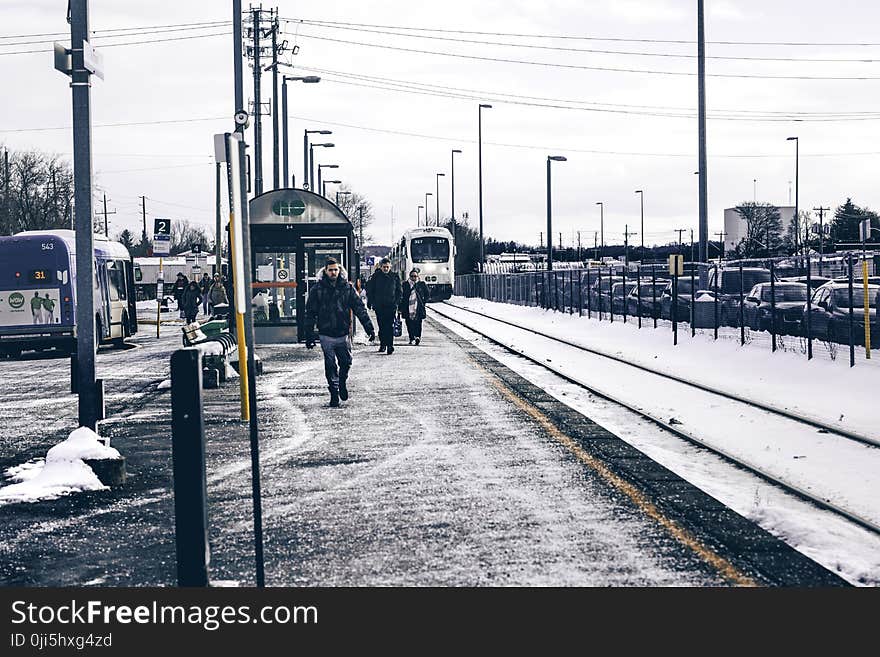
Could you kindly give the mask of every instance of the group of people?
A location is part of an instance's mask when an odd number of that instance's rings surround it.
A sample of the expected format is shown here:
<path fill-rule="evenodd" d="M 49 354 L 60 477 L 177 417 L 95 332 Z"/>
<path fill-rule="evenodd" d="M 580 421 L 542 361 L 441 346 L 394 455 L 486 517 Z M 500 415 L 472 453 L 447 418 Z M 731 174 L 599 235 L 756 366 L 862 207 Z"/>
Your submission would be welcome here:
<path fill-rule="evenodd" d="M 51 324 L 55 323 L 54 313 L 55 305 L 55 301 L 51 299 L 47 292 L 44 298 L 39 297 L 39 291 L 35 291 L 34 296 L 31 300 L 31 306 L 34 322 L 34 324 Z"/>
<path fill-rule="evenodd" d="M 205 272 L 201 280 L 189 280 L 183 272 L 178 272 L 173 290 L 173 294 L 182 318 L 188 323 L 194 322 L 201 306 L 205 315 L 213 313 L 213 307 L 219 304 L 228 304 L 228 298 L 221 274 L 216 272 L 212 278 Z"/>
<path fill-rule="evenodd" d="M 320 281 L 310 290 L 306 306 L 305 327 L 306 347 L 310 349 L 320 342 L 324 358 L 325 374 L 330 394 L 330 407 L 337 407 L 349 397 L 347 382 L 352 362 L 352 346 L 350 338 L 352 314 L 360 321 L 371 343 L 375 341 L 376 333 L 367 309 L 374 309 L 379 329 L 379 352 L 391 355 L 394 351 L 394 322 L 396 317 L 405 319 L 410 345 L 421 343 L 422 323 L 426 316 L 426 305 L 429 299 L 429 291 L 426 284 L 420 280 L 418 269 L 411 270 L 406 281 L 402 284 L 397 274 L 391 271 L 391 261 L 385 257 L 365 285 L 367 300 L 366 307 L 354 287 L 346 278 L 338 262 L 332 258 L 327 260 Z"/>

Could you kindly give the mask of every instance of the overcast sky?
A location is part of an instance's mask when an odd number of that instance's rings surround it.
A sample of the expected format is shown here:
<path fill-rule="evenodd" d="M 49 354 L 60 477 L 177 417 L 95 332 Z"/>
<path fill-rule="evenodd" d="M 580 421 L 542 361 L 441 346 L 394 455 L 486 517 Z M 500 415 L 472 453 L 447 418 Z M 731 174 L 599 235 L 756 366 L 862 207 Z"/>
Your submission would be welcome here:
<path fill-rule="evenodd" d="M 624 230 L 639 231 L 639 188 L 645 191 L 645 244 L 671 242 L 677 228 L 697 228 L 697 80 L 696 69 L 695 58 L 581 52 L 585 49 L 695 56 L 696 0 L 566 0 L 421 3 L 401 0 L 370 2 L 327 0 L 319 3 L 277 2 L 281 18 L 432 29 L 613 39 L 679 40 L 686 43 L 544 38 L 416 31 L 416 35 L 521 44 L 515 47 L 401 36 L 388 27 L 347 29 L 284 22 L 287 44 L 300 46 L 297 56 L 283 55 L 304 74 L 323 71 L 320 85 L 290 85 L 291 168 L 301 181 L 303 129 L 331 128 L 336 148 L 321 153 L 321 162 L 339 164 L 338 176 L 373 201 L 378 219 L 372 232 L 380 244 L 390 242 L 392 207 L 396 234 L 416 222 L 417 208 L 435 188 L 435 172 L 447 173 L 440 186 L 441 215 L 449 215 L 450 149 L 464 150 L 456 161 L 456 211 L 477 222 L 477 104 L 482 97 L 495 106 L 483 114 L 484 228 L 488 236 L 536 243 L 545 223 L 545 156 L 568 156 L 553 167 L 554 232 L 562 230 L 564 247 L 577 229 L 591 246 L 600 219 L 596 201 L 605 202 L 606 243 L 621 243 Z M 708 41 L 809 43 L 813 45 L 708 44 L 708 74 L 769 77 L 710 77 L 707 82 L 710 232 L 721 230 L 724 208 L 752 199 L 755 178 L 758 200 L 787 205 L 795 168 L 793 136 L 800 137 L 800 207 L 835 206 L 850 195 L 858 204 L 880 209 L 878 124 L 880 91 L 880 45 L 818 45 L 838 42 L 877 42 L 878 6 L 866 1 L 706 0 Z M 214 180 L 212 134 L 233 129 L 232 27 L 220 26 L 155 34 L 92 38 L 105 59 L 105 80 L 93 82 L 94 162 L 98 186 L 108 194 L 112 230 L 140 229 L 140 195 L 146 195 L 149 216 L 188 218 L 213 227 Z M 70 129 L 71 117 L 70 88 L 52 66 L 51 40 L 65 37 L 20 36 L 68 31 L 63 0 L 2 0 L 0 16 L 0 77 L 5 94 L 0 105 L 0 142 L 14 148 L 71 153 Z M 93 31 L 224 21 L 231 19 L 231 2 L 153 0 L 148 3 L 91 0 Z M 341 75 L 381 78 L 465 90 L 466 100 L 344 84 Z M 272 187 L 271 117 L 264 117 L 265 188 Z M 423 54 L 415 50 L 554 64 L 545 66 Z M 498 94 L 513 94 L 515 102 L 565 106 L 576 100 L 581 110 L 508 103 Z M 108 44 L 173 38 L 179 40 L 112 47 Z M 168 121 L 149 125 L 105 127 L 101 124 Z M 717 59 L 713 57 L 784 58 L 795 61 Z M 263 75 L 264 102 L 271 89 L 271 74 Z M 635 69 L 654 73 L 596 70 L 577 67 Z M 380 44 L 410 51 L 364 46 L 339 41 Z M 247 76 L 245 96 L 252 97 L 251 76 Z M 740 120 L 771 116 L 775 121 Z"/>

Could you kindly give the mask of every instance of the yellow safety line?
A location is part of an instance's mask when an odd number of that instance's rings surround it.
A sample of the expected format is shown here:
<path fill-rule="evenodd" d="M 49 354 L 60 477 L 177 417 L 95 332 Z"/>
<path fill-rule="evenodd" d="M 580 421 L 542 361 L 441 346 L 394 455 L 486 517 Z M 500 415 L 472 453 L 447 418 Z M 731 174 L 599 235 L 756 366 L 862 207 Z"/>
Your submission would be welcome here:
<path fill-rule="evenodd" d="M 692 534 L 664 515 L 640 490 L 624 479 L 614 473 L 603 463 L 588 453 L 571 438 L 560 430 L 544 413 L 512 391 L 495 376 L 477 363 L 477 366 L 486 371 L 493 385 L 516 406 L 535 420 L 548 434 L 574 454 L 583 463 L 592 469 L 608 483 L 628 497 L 640 509 L 647 515 L 659 523 L 676 539 L 694 552 L 702 559 L 718 571 L 723 578 L 738 586 L 758 586 L 754 580 L 740 571 L 726 559 L 704 545 Z"/>
<path fill-rule="evenodd" d="M 864 327 L 865 347 L 866 359 L 871 359 L 871 333 L 870 310 L 868 272 L 867 260 L 862 259 L 862 270 L 864 297 Z M 880 309 L 878 309 L 878 317 L 880 317 Z"/>
<path fill-rule="evenodd" d="M 239 365 L 240 393 L 241 403 L 241 419 L 249 422 L 249 397 L 247 363 L 247 346 L 245 338 L 244 321 L 243 313 L 239 312 L 239 307 L 235 307 L 237 346 Z M 236 221 L 234 213 L 230 212 L 230 226 L 229 235 L 231 255 L 231 264 L 236 261 L 236 247 L 232 222 Z M 247 303 L 248 299 L 237 299 L 237 304 Z M 240 276 L 245 272 L 235 272 Z"/>

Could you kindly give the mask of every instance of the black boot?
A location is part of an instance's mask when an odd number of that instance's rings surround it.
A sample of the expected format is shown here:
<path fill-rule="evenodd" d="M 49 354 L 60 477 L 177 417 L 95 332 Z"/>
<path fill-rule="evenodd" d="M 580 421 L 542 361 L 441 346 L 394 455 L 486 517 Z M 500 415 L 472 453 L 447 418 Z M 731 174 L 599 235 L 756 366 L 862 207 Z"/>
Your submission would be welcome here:
<path fill-rule="evenodd" d="M 344 374 L 340 373 L 339 388 L 339 398 L 343 401 L 347 401 L 349 397 L 347 386 L 347 372 Z"/>
<path fill-rule="evenodd" d="M 420 337 L 416 337 L 415 340 L 415 345 L 418 346 L 420 342 Z"/>
<path fill-rule="evenodd" d="M 394 352 L 394 348 L 393 345 L 388 345 L 387 350 L 387 354 L 390 355 Z"/>
<path fill-rule="evenodd" d="M 330 387 L 329 389 L 330 393 L 330 400 L 329 407 L 339 407 L 340 403 L 340 399 L 338 390 L 334 388 Z"/>
<path fill-rule="evenodd" d="M 385 353 L 386 349 L 386 344 L 385 346 L 384 344 L 380 346 L 378 350 L 379 353 Z"/>

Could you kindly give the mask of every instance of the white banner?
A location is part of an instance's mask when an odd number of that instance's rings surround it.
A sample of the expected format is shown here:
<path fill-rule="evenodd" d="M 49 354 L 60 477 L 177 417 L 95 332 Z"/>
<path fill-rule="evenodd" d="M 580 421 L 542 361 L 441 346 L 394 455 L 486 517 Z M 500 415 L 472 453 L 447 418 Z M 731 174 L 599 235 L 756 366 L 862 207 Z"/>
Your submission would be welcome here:
<path fill-rule="evenodd" d="M 60 295 L 59 289 L 35 289 L 15 291 L 0 291 L 0 326 L 20 326 L 60 324 L 61 320 Z"/>

